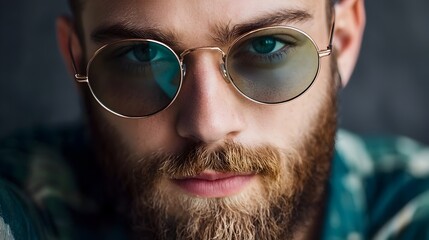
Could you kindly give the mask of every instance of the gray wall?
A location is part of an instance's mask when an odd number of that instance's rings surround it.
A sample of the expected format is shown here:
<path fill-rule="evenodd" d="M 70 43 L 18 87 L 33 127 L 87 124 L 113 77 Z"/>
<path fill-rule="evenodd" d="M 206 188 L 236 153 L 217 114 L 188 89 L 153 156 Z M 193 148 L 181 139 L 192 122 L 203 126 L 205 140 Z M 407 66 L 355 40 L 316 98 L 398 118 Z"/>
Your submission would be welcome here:
<path fill-rule="evenodd" d="M 367 29 L 360 58 L 354 75 L 349 85 L 342 92 L 340 125 L 344 127 L 362 134 L 399 134 L 408 136 L 429 144 L 429 93 L 429 13 L 429 1 L 425 0 L 404 1 L 400 0 L 367 0 Z M 1 75 L 0 86 L 0 138 L 18 129 L 29 128 L 37 125 L 60 124 L 78 119 L 80 115 L 79 102 L 73 82 L 67 74 L 57 50 L 54 28 L 56 16 L 67 11 L 65 1 L 40 0 L 34 1 L 27 0 L 15 1 L 0 0 L 0 71 Z"/>
<path fill-rule="evenodd" d="M 67 74 L 63 63 L 57 50 L 55 31 L 55 17 L 67 11 L 66 0 L 22 0 L 14 1 L 0 0 L 0 72 L 1 76 L 0 83 L 0 137 L 10 134 L 18 129 L 29 128 L 36 125 L 57 124 L 75 119 L 79 116 L 79 103 L 73 83 Z"/>
<path fill-rule="evenodd" d="M 367 11 L 367 27 L 361 55 L 353 78 L 342 94 L 343 99 L 341 108 L 342 112 L 341 123 L 343 127 L 365 134 L 399 134 L 412 137 L 429 145 L 429 13 L 429 1 L 423 0 L 404 1 L 400 0 L 372 0 L 366 1 Z"/>

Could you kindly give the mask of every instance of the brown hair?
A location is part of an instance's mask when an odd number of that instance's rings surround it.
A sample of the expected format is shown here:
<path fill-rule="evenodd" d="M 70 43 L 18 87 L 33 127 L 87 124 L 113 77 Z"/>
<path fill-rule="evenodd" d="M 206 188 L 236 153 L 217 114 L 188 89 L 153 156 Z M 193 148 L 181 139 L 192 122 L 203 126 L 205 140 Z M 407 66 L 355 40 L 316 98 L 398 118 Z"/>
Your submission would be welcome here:
<path fill-rule="evenodd" d="M 75 18 L 75 21 L 80 22 L 82 9 L 83 9 L 84 0 L 68 0 L 70 9 L 71 9 L 72 13 Z M 327 5 L 327 11 L 329 17 L 332 13 L 332 6 L 337 2 L 341 0 L 328 0 L 326 1 Z"/>

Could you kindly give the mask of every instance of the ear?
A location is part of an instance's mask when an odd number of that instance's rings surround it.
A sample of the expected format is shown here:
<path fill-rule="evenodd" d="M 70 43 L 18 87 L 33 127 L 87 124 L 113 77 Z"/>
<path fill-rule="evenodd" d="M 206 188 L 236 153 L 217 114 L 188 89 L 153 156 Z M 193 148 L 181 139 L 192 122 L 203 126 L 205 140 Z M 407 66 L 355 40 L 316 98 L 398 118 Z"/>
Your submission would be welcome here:
<path fill-rule="evenodd" d="M 364 0 L 339 0 L 335 7 L 336 21 L 333 44 L 337 54 L 338 69 L 342 79 L 342 85 L 345 86 L 349 80 L 353 72 L 360 50 L 366 20 L 364 4 Z"/>
<path fill-rule="evenodd" d="M 71 75 L 74 75 L 79 73 L 83 73 L 79 66 L 81 66 L 82 61 L 82 48 L 79 41 L 73 22 L 70 18 L 65 16 L 61 16 L 56 20 L 57 39 L 61 54 L 66 64 L 67 68 Z M 74 66 L 76 66 L 76 70 Z"/>

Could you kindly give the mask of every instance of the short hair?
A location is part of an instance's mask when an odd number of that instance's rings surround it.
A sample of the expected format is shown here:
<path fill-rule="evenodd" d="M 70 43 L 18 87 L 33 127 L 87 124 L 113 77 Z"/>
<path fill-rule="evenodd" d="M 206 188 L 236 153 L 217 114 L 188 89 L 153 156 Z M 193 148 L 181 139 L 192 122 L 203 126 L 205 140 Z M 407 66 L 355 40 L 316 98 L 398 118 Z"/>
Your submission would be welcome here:
<path fill-rule="evenodd" d="M 68 0 L 69 6 L 73 16 L 74 20 L 75 29 L 78 37 L 81 44 L 84 49 L 86 48 L 83 40 L 84 38 L 83 26 L 82 19 L 82 12 L 84 7 L 85 1 L 89 1 L 87 0 Z M 342 0 L 326 0 L 327 25 L 329 27 L 331 24 L 331 17 L 333 13 L 333 6 L 338 2 Z"/>
<path fill-rule="evenodd" d="M 85 0 L 68 0 L 70 9 L 73 15 L 77 21 L 80 21 L 82 9 L 83 9 L 83 5 Z M 328 0 L 326 1 L 327 5 L 327 9 L 328 15 L 329 17 L 332 13 L 332 6 L 340 0 Z"/>

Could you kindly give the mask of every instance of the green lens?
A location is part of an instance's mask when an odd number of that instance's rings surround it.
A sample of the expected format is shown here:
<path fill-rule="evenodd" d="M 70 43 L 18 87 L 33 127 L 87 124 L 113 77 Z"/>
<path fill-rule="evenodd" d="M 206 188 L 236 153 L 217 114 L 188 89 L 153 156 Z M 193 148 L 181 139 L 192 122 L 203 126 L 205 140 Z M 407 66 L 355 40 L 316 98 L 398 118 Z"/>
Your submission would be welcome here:
<path fill-rule="evenodd" d="M 89 84 L 94 95 L 101 104 L 108 109 L 120 115 L 130 117 L 141 117 L 148 116 L 160 111 L 169 106 L 177 94 L 181 84 L 181 71 L 179 60 L 172 50 L 160 43 L 154 41 L 138 40 L 131 41 L 123 41 L 108 45 L 100 50 L 95 56 L 91 62 L 88 71 Z"/>
<path fill-rule="evenodd" d="M 278 27 L 274 28 L 268 28 L 254 32 L 243 37 L 233 44 L 229 52 L 226 62 L 228 73 L 235 87 L 246 96 L 256 101 L 271 104 L 284 102 L 292 99 L 298 96 L 307 90 L 314 80 L 318 72 L 319 64 L 319 59 L 317 47 L 311 39 L 304 33 L 295 29 L 286 27 Z"/>

